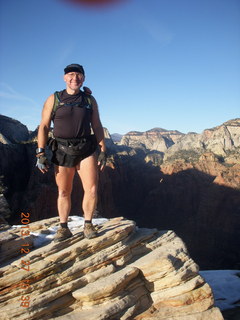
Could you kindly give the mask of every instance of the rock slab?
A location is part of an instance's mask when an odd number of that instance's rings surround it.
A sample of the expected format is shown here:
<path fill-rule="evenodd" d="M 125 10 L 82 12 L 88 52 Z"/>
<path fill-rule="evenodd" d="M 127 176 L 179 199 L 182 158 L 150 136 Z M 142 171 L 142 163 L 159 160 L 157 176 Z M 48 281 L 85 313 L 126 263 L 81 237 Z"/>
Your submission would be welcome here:
<path fill-rule="evenodd" d="M 75 230 L 73 237 L 60 243 L 51 242 L 34 249 L 34 236 L 31 232 L 46 232 L 49 227 L 57 224 L 57 217 L 28 224 L 30 232 L 23 243 L 19 240 L 22 234 L 22 230 L 13 229 L 0 233 L 2 241 L 1 250 L 2 255 L 8 249 L 11 254 L 6 260 L 2 259 L 2 266 L 0 270 L 0 303 L 2 320 L 33 320 L 37 319 L 74 320 L 123 320 L 132 319 L 139 320 L 156 319 L 203 320 L 207 319 L 222 320 L 222 313 L 215 307 L 211 288 L 199 274 L 197 264 L 191 259 L 183 242 L 173 231 L 159 231 L 155 229 L 138 228 L 133 221 L 119 217 L 109 220 L 98 227 L 99 237 L 89 240 L 83 237 L 82 229 Z M 19 247 L 20 243 L 25 253 Z"/>

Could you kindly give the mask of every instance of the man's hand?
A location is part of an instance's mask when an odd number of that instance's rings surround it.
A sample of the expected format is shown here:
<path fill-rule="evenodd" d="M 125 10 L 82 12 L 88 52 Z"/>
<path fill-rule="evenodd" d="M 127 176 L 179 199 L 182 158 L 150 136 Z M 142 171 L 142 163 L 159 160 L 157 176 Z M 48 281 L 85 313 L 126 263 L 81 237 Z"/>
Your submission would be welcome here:
<path fill-rule="evenodd" d="M 107 153 L 102 151 L 101 151 L 98 157 L 98 166 L 99 166 L 101 171 L 103 171 L 106 165 L 107 159 Z"/>
<path fill-rule="evenodd" d="M 36 165 L 41 172 L 44 173 L 48 171 L 49 166 L 48 161 L 44 153 L 42 154 L 37 156 L 37 161 Z"/>

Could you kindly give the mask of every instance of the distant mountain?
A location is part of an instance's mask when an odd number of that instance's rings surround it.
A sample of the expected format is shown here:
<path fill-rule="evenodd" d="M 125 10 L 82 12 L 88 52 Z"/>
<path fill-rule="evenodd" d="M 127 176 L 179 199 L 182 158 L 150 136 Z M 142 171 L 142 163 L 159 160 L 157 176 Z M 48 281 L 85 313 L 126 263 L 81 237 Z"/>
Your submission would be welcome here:
<path fill-rule="evenodd" d="M 120 142 L 122 138 L 123 135 L 117 133 L 113 133 L 112 135 L 111 133 L 111 137 L 113 141 L 114 142 Z"/>
<path fill-rule="evenodd" d="M 29 136 L 29 133 L 27 127 L 20 122 L 16 120 L 0 114 L 0 142 L 4 144 L 13 143 L 17 143 L 19 142 L 28 140 Z"/>
<path fill-rule="evenodd" d="M 233 119 L 213 128 L 204 130 L 201 134 L 192 132 L 187 134 L 184 134 L 176 130 L 168 130 L 160 128 L 154 128 L 144 132 L 131 131 L 124 135 L 123 136 L 119 144 L 122 145 L 133 148 L 139 148 L 144 150 L 147 152 L 151 152 L 158 151 L 164 153 L 164 160 L 170 159 L 174 159 L 176 154 L 180 153 L 184 150 L 188 151 L 192 150 L 196 153 L 200 154 L 206 151 L 211 151 L 220 156 L 226 156 L 231 151 L 233 151 L 240 147 L 240 118 L 236 119 Z"/>
<path fill-rule="evenodd" d="M 233 119 L 213 128 L 204 130 L 201 134 L 193 133 L 189 133 L 183 136 L 170 148 L 165 152 L 164 160 L 172 158 L 176 158 L 176 154 L 180 152 L 192 150 L 196 153 L 200 154 L 207 151 L 210 151 L 219 156 L 225 157 L 231 153 L 236 152 L 239 147 L 240 149 L 240 118 L 238 119 Z"/>
<path fill-rule="evenodd" d="M 160 128 L 154 128 L 145 132 L 131 131 L 124 135 L 121 140 L 120 144 L 123 145 L 134 148 L 145 148 L 151 151 L 154 150 L 161 152 L 164 152 L 169 148 L 176 143 L 177 140 L 181 138 L 184 134 L 176 130 L 168 130 Z"/>

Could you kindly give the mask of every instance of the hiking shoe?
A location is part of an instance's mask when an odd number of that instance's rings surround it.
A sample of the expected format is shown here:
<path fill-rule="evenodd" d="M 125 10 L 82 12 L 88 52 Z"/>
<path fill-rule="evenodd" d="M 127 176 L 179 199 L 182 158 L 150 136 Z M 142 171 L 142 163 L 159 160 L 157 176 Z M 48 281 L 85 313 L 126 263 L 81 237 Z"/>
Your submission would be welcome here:
<path fill-rule="evenodd" d="M 54 242 L 59 242 L 67 239 L 73 236 L 70 230 L 68 229 L 70 228 L 62 228 L 60 227 L 57 232 L 54 238 Z"/>
<path fill-rule="evenodd" d="M 96 230 L 92 224 L 93 223 L 85 223 L 84 228 L 84 232 L 83 230 L 85 238 L 90 239 L 95 238 L 97 236 L 97 232 Z"/>

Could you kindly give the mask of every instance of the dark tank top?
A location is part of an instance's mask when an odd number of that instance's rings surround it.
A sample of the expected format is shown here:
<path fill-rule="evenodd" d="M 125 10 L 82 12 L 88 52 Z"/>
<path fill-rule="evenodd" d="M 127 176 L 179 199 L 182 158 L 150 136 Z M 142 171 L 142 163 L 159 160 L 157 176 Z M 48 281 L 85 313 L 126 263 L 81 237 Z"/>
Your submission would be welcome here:
<path fill-rule="evenodd" d="M 59 105 L 56 110 L 54 120 L 54 126 L 53 133 L 56 138 L 68 139 L 72 139 L 84 137 L 91 135 L 91 114 L 92 110 L 87 108 L 88 104 L 86 100 L 82 91 L 75 95 L 68 94 L 66 90 L 59 91 L 60 102 L 65 104 L 63 105 Z"/>

